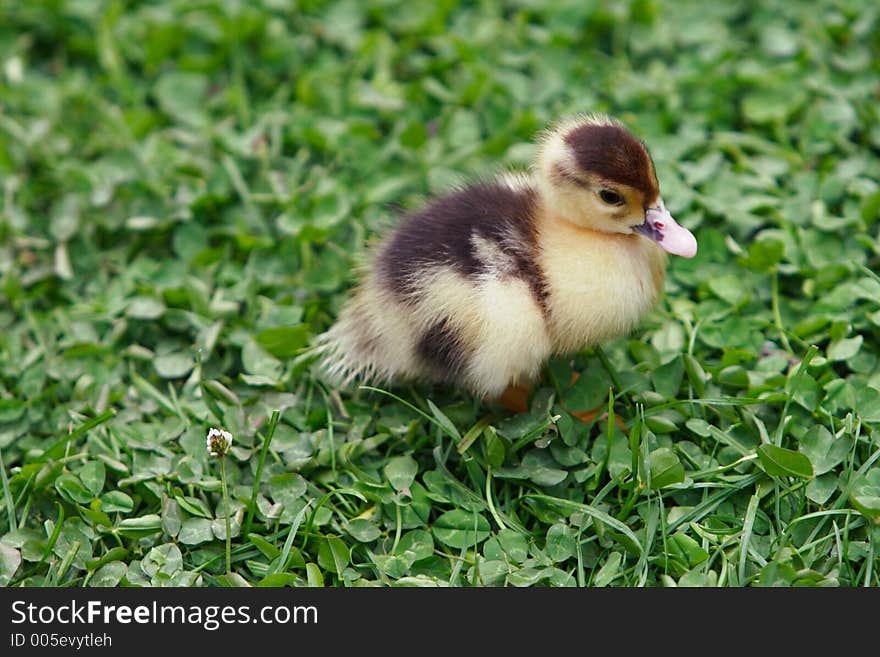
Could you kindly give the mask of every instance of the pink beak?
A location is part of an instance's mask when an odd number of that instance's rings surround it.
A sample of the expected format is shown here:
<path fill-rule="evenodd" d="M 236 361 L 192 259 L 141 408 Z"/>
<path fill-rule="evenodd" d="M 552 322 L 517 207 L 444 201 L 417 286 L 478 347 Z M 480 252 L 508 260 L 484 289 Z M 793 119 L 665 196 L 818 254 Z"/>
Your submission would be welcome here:
<path fill-rule="evenodd" d="M 644 223 L 633 228 L 633 229 L 655 241 L 667 252 L 687 258 L 695 257 L 698 248 L 696 239 L 690 231 L 677 223 L 666 208 L 661 198 L 657 206 L 647 209 Z"/>

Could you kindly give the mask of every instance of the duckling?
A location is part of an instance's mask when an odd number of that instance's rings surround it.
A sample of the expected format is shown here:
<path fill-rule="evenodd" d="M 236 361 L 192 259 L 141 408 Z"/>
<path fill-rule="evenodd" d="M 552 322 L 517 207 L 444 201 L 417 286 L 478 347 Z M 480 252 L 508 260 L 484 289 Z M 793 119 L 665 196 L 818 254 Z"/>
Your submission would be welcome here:
<path fill-rule="evenodd" d="M 345 386 L 355 380 L 384 383 L 403 380 L 425 380 L 463 387 L 488 399 L 498 399 L 509 388 L 533 382 L 550 356 L 570 354 L 632 331 L 655 302 L 663 285 L 668 253 L 688 258 L 695 256 L 698 244 L 692 233 L 673 220 L 661 197 L 654 165 L 646 146 L 616 119 L 593 113 L 560 122 L 540 135 L 533 167 L 529 173 L 509 173 L 458 188 L 404 217 L 397 227 L 379 244 L 356 289 L 333 326 L 318 338 L 319 368 L 332 383 Z"/>

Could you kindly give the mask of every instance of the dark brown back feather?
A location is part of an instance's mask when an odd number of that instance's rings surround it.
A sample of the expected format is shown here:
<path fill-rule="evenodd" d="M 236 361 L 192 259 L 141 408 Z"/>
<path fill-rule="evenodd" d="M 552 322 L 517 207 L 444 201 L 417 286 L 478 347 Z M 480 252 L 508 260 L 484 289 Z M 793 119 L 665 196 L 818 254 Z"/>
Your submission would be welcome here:
<path fill-rule="evenodd" d="M 405 217 L 381 251 L 377 263 L 383 285 L 404 302 L 416 301 L 419 293 L 420 274 L 435 265 L 451 266 L 465 277 L 473 278 L 484 273 L 487 265 L 475 250 L 472 239 L 474 235 L 493 242 L 508 256 L 514 274 L 528 283 L 538 303 L 544 308 L 546 303 L 543 275 L 535 260 L 536 240 L 535 211 L 537 200 L 536 192 L 531 187 L 517 190 L 497 181 L 476 183 L 430 201 L 424 208 Z"/>

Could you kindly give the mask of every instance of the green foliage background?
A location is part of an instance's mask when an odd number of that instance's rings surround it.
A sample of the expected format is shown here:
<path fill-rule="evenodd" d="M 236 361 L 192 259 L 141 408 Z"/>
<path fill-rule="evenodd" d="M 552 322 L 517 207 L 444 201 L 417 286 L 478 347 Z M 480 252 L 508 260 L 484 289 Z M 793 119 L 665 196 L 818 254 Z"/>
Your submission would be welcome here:
<path fill-rule="evenodd" d="M 877 585 L 880 541 L 880 412 L 878 235 L 880 200 L 880 6 L 869 0 L 729 2 L 661 1 L 361 2 L 0 0 L 0 471 L 0 583 L 11 585 L 823 585 Z M 570 388 L 568 361 L 553 362 L 528 414 L 509 416 L 459 392 L 422 386 L 339 394 L 312 380 L 303 350 L 336 317 L 370 237 L 392 223 L 395 213 L 466 178 L 529 165 L 535 133 L 564 114 L 596 110 L 614 113 L 649 143 L 668 207 L 700 240 L 698 258 L 671 261 L 665 298 L 635 334 L 573 359 L 582 379 Z M 225 527 L 218 464 L 205 450 L 207 428 L 222 425 L 236 436 L 227 464 L 232 502 L 232 574 L 224 574 Z M 606 405 L 613 386 L 612 412 L 627 428 L 602 420 L 589 428 L 562 411 Z"/>

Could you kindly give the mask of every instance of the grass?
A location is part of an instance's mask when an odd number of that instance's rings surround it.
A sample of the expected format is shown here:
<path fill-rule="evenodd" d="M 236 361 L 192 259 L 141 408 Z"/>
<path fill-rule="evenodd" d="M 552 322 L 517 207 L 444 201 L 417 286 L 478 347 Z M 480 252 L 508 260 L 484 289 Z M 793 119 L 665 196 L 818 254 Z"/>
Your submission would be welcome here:
<path fill-rule="evenodd" d="M 880 10 L 874 1 L 620 2 L 397 3 L 386 0 L 287 3 L 168 0 L 153 2 L 0 2 L 0 583 L 12 586 L 308 585 L 875 586 L 880 582 L 880 278 L 880 157 Z M 699 236 L 698 258 L 671 260 L 665 297 L 633 335 L 550 364 L 526 414 L 505 414 L 459 391 L 427 386 L 330 391 L 311 376 L 304 353 L 340 310 L 367 244 L 403 209 L 466 178 L 528 164 L 534 133 L 562 115 L 586 109 L 613 112 L 650 144 L 669 210 Z M 209 427 L 223 427 L 235 437 L 224 464 L 230 504 L 224 506 L 219 464 L 204 448 Z M 604 404 L 618 421 L 577 422 L 563 408 L 585 410 Z"/>

